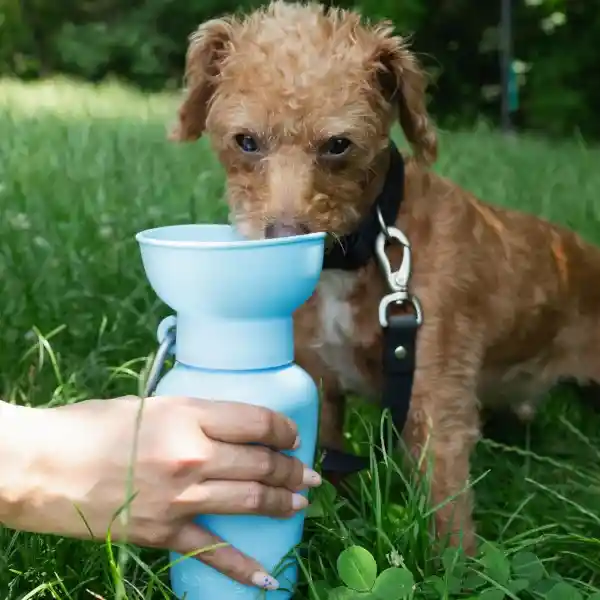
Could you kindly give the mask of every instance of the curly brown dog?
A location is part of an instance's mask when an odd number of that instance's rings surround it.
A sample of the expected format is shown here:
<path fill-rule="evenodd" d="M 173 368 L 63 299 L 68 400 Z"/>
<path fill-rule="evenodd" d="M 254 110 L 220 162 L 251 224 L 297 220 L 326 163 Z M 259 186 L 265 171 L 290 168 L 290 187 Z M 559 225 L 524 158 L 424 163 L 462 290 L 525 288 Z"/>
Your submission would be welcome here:
<path fill-rule="evenodd" d="M 536 403 L 560 377 L 600 381 L 600 285 L 600 252 L 572 233 L 532 216 L 490 206 L 427 168 L 437 159 L 436 132 L 425 107 L 426 78 L 403 37 L 394 36 L 389 24 L 366 25 L 355 12 L 278 1 L 248 16 L 217 19 L 201 25 L 192 37 L 187 57 L 187 89 L 171 139 L 191 142 L 207 132 L 227 174 L 231 220 L 248 236 L 259 238 L 325 230 L 338 239 L 356 230 L 384 187 L 391 158 L 390 130 L 398 119 L 414 155 L 404 158 L 404 180 L 395 193 L 402 200 L 394 223 L 410 240 L 414 262 L 410 291 L 421 301 L 425 319 L 418 333 L 412 400 L 402 438 L 416 456 L 425 448 L 433 460 L 432 501 L 436 506 L 450 497 L 456 498 L 436 512 L 436 531 L 471 554 L 476 548 L 469 480 L 470 456 L 480 434 L 480 408 L 497 402 L 509 403 L 524 419 L 533 416 Z M 374 258 L 358 269 L 325 269 L 316 293 L 295 316 L 297 361 L 323 386 L 322 443 L 341 448 L 345 393 L 352 392 L 377 398 L 381 384 L 381 330 L 376 307 L 388 290 Z M 399 265 L 403 257 L 402 245 L 389 249 L 392 264 Z"/>

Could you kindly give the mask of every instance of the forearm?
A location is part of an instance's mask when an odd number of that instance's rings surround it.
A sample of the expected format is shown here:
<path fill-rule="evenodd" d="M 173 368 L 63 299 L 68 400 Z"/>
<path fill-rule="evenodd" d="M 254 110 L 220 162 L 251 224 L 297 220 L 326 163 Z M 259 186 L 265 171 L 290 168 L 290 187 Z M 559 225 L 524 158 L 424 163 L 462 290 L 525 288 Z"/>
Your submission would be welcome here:
<path fill-rule="evenodd" d="M 25 516 L 29 493 L 28 474 L 33 449 L 29 445 L 32 439 L 32 427 L 37 420 L 35 413 L 35 409 L 12 405 L 0 400 L 0 523 L 10 528 L 19 528 Z"/>
<path fill-rule="evenodd" d="M 96 486 L 99 467 L 95 460 L 98 451 L 103 459 L 103 442 L 108 438 L 110 447 L 112 439 L 106 428 L 98 424 L 98 414 L 102 414 L 103 402 L 90 401 L 76 405 L 53 408 L 29 408 L 0 402 L 0 523 L 12 529 L 44 534 L 51 533 L 73 537 L 89 537 L 88 522 L 93 530 L 104 534 L 118 506 L 116 502 L 110 505 L 110 511 L 104 511 L 101 505 L 100 528 L 96 522 L 83 520 L 80 508 L 86 516 L 93 514 L 103 499 L 101 493 L 99 502 Z M 100 459 L 100 467 L 105 467 L 110 481 L 110 460 L 106 466 Z"/>

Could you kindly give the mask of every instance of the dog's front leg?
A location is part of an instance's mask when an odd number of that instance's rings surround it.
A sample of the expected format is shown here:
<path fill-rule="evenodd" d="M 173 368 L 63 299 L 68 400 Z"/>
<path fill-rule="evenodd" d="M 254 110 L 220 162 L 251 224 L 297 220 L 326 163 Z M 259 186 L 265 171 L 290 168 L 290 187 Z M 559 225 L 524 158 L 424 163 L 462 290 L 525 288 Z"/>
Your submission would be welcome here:
<path fill-rule="evenodd" d="M 344 447 L 344 437 L 343 432 L 345 412 L 345 396 L 337 390 L 323 388 L 321 395 L 321 406 L 319 442 L 322 447 L 343 451 Z"/>
<path fill-rule="evenodd" d="M 443 356 L 440 351 L 439 336 L 433 337 L 424 329 L 418 343 L 417 366 L 409 415 L 403 437 L 414 459 L 418 461 L 430 487 L 430 500 L 432 508 L 436 509 L 435 518 L 436 536 L 442 544 L 446 539 L 451 546 L 462 546 L 465 552 L 472 556 L 476 551 L 475 529 L 472 518 L 472 492 L 469 488 L 470 456 L 479 437 L 479 420 L 476 387 L 479 362 L 474 347 L 467 344 L 449 344 L 441 347 L 453 349 L 451 356 Z"/>

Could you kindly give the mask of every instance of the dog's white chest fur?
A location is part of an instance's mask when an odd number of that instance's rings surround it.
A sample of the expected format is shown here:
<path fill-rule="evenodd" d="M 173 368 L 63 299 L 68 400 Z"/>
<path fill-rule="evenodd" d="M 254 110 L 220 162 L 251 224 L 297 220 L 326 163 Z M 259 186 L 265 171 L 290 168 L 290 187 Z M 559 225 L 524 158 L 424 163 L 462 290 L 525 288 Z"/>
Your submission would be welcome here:
<path fill-rule="evenodd" d="M 369 394 L 368 385 L 355 363 L 352 349 L 355 327 L 349 298 L 353 291 L 356 284 L 356 275 L 350 272 L 333 270 L 323 272 L 317 288 L 318 300 L 319 334 L 313 346 L 321 359 L 333 373 L 337 375 L 338 381 L 342 391 Z"/>

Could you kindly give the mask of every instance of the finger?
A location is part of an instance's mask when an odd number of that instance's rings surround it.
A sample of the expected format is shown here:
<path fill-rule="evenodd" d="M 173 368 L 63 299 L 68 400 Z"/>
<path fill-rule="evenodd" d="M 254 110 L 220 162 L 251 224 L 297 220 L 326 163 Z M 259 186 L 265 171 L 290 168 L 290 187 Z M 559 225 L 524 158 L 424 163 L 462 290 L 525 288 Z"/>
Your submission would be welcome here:
<path fill-rule="evenodd" d="M 183 516 L 202 514 L 242 514 L 259 515 L 280 518 L 288 518 L 309 505 L 306 497 L 298 493 L 294 493 L 286 489 L 269 487 L 254 481 L 250 482 L 209 480 L 189 488 L 178 498 L 178 512 Z"/>
<path fill-rule="evenodd" d="M 211 450 L 211 459 L 202 465 L 202 478 L 212 480 L 256 481 L 272 487 L 280 487 L 295 491 L 309 487 L 315 487 L 321 484 L 321 478 L 319 474 L 307 467 L 299 460 L 262 446 L 243 446 L 214 441 Z"/>
<path fill-rule="evenodd" d="M 198 423 L 206 435 L 215 440 L 232 443 L 243 444 L 256 443 L 283 450 L 296 448 L 297 428 L 291 419 L 263 407 L 233 402 L 210 401 L 200 402 L 194 403 L 198 408 Z"/>
<path fill-rule="evenodd" d="M 231 546 L 218 547 L 210 550 L 210 548 L 223 543 L 221 539 L 204 529 L 191 523 L 185 524 L 172 540 L 170 546 L 172 550 L 184 555 L 188 555 L 192 552 L 199 551 L 192 556 L 231 578 L 245 585 L 250 585 L 264 589 L 271 590 L 278 589 L 279 585 L 276 579 L 266 573 L 263 567 L 259 563 Z"/>

